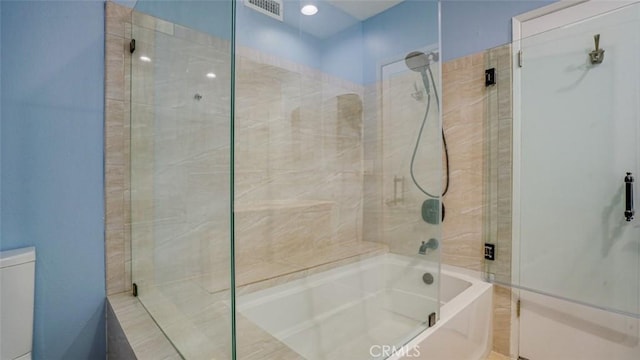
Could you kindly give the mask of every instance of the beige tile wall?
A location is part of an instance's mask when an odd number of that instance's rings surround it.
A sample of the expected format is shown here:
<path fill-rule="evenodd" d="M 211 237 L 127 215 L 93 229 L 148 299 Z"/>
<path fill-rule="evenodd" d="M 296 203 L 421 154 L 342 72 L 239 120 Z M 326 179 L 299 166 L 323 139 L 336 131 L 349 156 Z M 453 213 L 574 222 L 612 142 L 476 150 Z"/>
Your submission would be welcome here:
<path fill-rule="evenodd" d="M 105 42 L 105 195 L 105 233 L 107 295 L 131 290 L 131 261 L 129 227 L 129 145 L 129 92 L 128 81 L 130 70 L 130 57 L 128 49 L 131 30 L 131 9 L 107 1 L 106 5 Z"/>
<path fill-rule="evenodd" d="M 363 146 L 362 140 L 363 122 L 362 87 L 327 75 L 315 70 L 242 47 L 238 50 L 236 84 L 235 141 L 235 234 L 238 284 L 245 285 L 361 255 L 380 251 L 384 247 L 377 244 L 364 244 L 362 236 Z"/>
<path fill-rule="evenodd" d="M 132 60 L 132 130 L 131 183 L 133 248 L 135 257 L 134 279 L 141 289 L 147 289 L 151 286 L 203 276 L 211 276 L 225 280 L 220 282 L 227 289 L 230 283 L 229 205 L 230 199 L 230 66 L 230 50 L 228 42 L 210 37 L 205 37 L 195 31 L 164 21 L 134 12 L 133 34 L 136 40 L 136 54 L 150 56 L 151 62 L 143 62 L 136 55 Z M 217 73 L 214 80 L 204 76 L 209 72 Z"/>
<path fill-rule="evenodd" d="M 109 2 L 107 6 L 107 105 L 105 126 L 107 235 L 107 278 L 108 295 L 131 290 L 131 234 L 136 237 L 136 278 L 145 285 L 201 276 L 211 292 L 229 287 L 229 249 L 228 218 L 229 148 L 229 96 L 228 92 L 229 42 L 141 14 Z M 362 116 L 362 87 L 312 69 L 245 48 L 240 48 L 237 55 L 235 173 L 236 195 L 236 237 L 239 285 L 248 284 L 335 261 L 382 251 L 385 246 L 362 244 Z M 152 57 L 152 64 L 130 57 L 128 46 L 133 31 L 136 39 L 136 53 Z M 218 69 L 215 84 L 202 76 L 211 64 Z M 129 107 L 137 116 L 134 125 L 129 118 Z M 195 92 L 204 96 L 200 102 L 194 102 Z M 137 74 L 133 82 L 129 81 L 129 73 Z M 174 70 L 188 69 L 191 75 Z"/>
<path fill-rule="evenodd" d="M 485 121 L 485 132 L 487 140 L 485 144 L 485 214 L 485 221 L 484 242 L 494 243 L 496 247 L 496 260 L 492 262 L 486 262 L 485 272 L 493 274 L 496 280 L 507 284 L 511 283 L 511 257 L 512 249 L 511 245 L 512 175 L 512 125 L 513 121 L 512 100 L 512 57 L 510 44 L 486 51 L 486 68 L 496 68 L 496 85 L 488 89 L 487 105 Z M 510 343 L 512 296 L 510 288 L 499 286 L 494 286 L 494 350 L 505 355 L 509 355 Z"/>
<path fill-rule="evenodd" d="M 482 237 L 483 223 L 483 178 L 484 134 L 484 123 L 486 95 L 484 81 L 485 53 L 479 53 L 450 61 L 443 64 L 443 126 L 449 149 L 450 179 L 449 192 L 445 195 L 446 217 L 443 223 L 443 234 L 442 263 L 468 268 L 477 271 L 483 270 L 483 241 Z"/>
<path fill-rule="evenodd" d="M 430 197 L 419 190 L 418 185 L 427 192 L 436 197 L 441 193 L 440 175 L 442 170 L 441 166 L 440 149 L 439 111 L 434 91 L 427 97 L 420 73 L 408 70 L 386 77 L 380 84 L 379 102 L 381 106 L 379 110 L 382 151 L 380 153 L 382 169 L 380 177 L 382 228 L 381 237 L 389 247 L 391 252 L 411 256 L 417 256 L 421 242 L 440 238 L 440 227 L 423 221 L 420 214 L 423 201 Z M 411 161 L 418 139 L 420 140 L 416 151 L 413 169 L 417 185 L 412 181 L 411 170 Z M 437 252 L 431 252 L 423 258 L 428 261 L 437 261 Z M 434 77 L 438 78 L 438 69 L 433 67 Z M 424 121 L 424 127 L 421 134 L 420 130 Z"/>
<path fill-rule="evenodd" d="M 447 217 L 443 224 L 442 262 L 479 271 L 492 272 L 506 282 L 510 280 L 511 258 L 511 139 L 512 110 L 511 99 L 511 49 L 510 44 L 443 63 L 443 125 L 449 147 L 451 182 L 449 193 L 444 197 Z M 497 285 L 494 289 L 494 351 L 509 355 L 511 307 L 511 290 Z M 496 243 L 496 261 L 490 264 L 483 259 L 483 242 Z M 487 88 L 484 82 L 484 70 L 496 67 L 497 84 Z"/>
<path fill-rule="evenodd" d="M 509 284 L 511 277 L 511 236 L 512 146 L 512 67 L 511 48 L 508 44 L 497 48 L 491 49 L 486 52 L 486 68 L 496 68 L 496 84 L 487 89 L 485 124 L 485 181 L 485 208 L 484 241 L 496 244 L 496 261 L 487 263 L 486 271 L 494 274 L 497 280 Z"/>

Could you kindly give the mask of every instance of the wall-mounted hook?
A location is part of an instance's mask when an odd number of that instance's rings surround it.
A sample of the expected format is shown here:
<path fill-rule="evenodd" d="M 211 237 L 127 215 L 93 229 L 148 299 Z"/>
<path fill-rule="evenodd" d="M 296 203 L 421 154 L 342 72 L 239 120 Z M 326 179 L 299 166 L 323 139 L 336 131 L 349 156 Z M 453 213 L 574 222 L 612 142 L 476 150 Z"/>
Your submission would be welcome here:
<path fill-rule="evenodd" d="M 591 63 L 594 64 L 601 64 L 604 58 L 604 50 L 599 47 L 600 35 L 601 34 L 596 34 L 595 36 L 594 34 L 595 49 L 589 53 Z"/>

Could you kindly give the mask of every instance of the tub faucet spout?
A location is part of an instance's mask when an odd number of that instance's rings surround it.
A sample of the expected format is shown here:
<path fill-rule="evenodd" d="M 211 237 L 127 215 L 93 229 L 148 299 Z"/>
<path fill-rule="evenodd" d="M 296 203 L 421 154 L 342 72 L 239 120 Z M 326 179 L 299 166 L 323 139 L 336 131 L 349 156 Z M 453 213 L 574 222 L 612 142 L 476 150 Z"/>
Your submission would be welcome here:
<path fill-rule="evenodd" d="M 419 249 L 419 254 L 422 255 L 426 255 L 427 251 L 430 250 L 436 250 L 438 247 L 438 242 L 435 238 L 431 238 L 428 242 L 422 241 L 422 243 Z"/>

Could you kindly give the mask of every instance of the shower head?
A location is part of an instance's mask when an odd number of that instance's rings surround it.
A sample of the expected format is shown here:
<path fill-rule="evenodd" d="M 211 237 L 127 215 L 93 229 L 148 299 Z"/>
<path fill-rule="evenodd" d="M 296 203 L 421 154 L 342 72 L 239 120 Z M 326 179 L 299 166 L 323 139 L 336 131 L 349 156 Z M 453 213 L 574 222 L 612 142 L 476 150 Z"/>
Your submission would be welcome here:
<path fill-rule="evenodd" d="M 427 70 L 430 71 L 429 66 L 431 62 L 438 61 L 439 57 L 437 52 L 431 52 L 428 54 L 418 51 L 414 51 L 406 55 L 405 59 L 405 63 L 408 68 L 413 71 L 420 72 L 422 79 L 427 95 L 431 94 L 430 93 L 429 78 L 427 74 Z"/>
<path fill-rule="evenodd" d="M 426 68 L 430 63 L 430 59 L 425 53 L 417 51 L 413 51 L 406 55 L 405 59 L 405 63 L 408 68 L 414 71 L 419 72 L 426 70 Z"/>

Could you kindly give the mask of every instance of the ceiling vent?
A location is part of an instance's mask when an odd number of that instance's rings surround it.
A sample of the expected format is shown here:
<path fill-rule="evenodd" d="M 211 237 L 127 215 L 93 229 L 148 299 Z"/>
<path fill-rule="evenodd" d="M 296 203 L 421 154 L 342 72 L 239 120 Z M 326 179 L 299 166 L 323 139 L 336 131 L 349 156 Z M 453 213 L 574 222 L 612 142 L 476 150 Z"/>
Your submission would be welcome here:
<path fill-rule="evenodd" d="M 244 0 L 245 6 L 271 17 L 279 20 L 283 22 L 283 7 L 282 0 Z"/>

